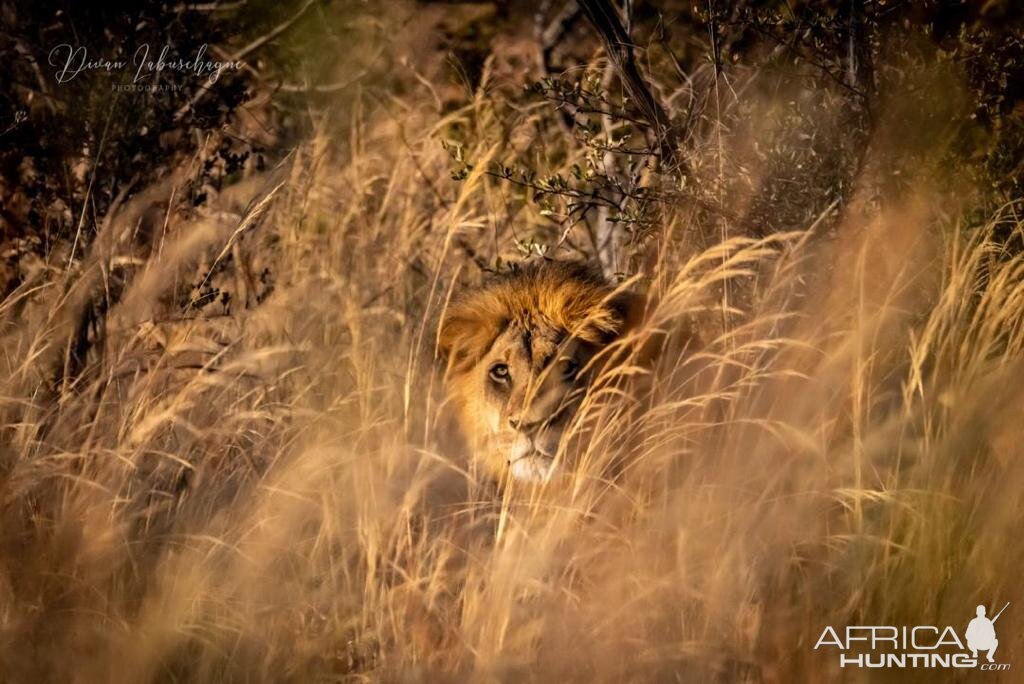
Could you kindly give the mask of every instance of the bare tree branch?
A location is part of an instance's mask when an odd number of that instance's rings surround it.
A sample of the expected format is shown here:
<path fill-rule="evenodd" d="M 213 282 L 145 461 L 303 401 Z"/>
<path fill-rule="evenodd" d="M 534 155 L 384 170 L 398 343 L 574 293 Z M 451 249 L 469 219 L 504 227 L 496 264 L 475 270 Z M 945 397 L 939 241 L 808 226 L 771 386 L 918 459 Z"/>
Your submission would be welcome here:
<path fill-rule="evenodd" d="M 540 52 L 539 62 L 544 76 L 549 75 L 551 70 L 551 59 L 553 51 L 571 30 L 581 15 L 580 7 L 575 0 L 569 0 L 549 23 L 547 19 L 546 7 L 548 3 L 543 3 L 535 15 L 535 34 Z"/>
<path fill-rule="evenodd" d="M 628 93 L 654 131 L 658 148 L 664 161 L 672 165 L 681 165 L 682 161 L 679 155 L 678 141 L 668 115 L 648 86 L 637 65 L 631 40 L 610 0 L 577 0 L 580 7 L 600 36 L 606 51 Z"/>

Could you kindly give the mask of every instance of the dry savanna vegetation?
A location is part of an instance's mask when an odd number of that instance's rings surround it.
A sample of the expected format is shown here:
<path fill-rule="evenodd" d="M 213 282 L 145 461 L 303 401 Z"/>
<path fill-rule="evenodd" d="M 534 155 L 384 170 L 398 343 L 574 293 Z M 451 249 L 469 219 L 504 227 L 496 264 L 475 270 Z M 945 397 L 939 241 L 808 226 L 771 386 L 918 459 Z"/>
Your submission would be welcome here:
<path fill-rule="evenodd" d="M 1024 468 L 1024 205 L 1021 190 L 1020 22 L 1009 2 L 954 14 L 941 3 L 682 3 L 652 2 L 426 3 L 143 3 L 148 17 L 173 14 L 158 30 L 183 30 L 248 63 L 207 92 L 112 94 L 75 81 L 95 97 L 62 104 L 43 51 L 4 97 L 23 102 L 28 126 L 98 117 L 99 126 L 61 128 L 59 151 L 39 132 L 3 154 L 4 297 L 0 303 L 0 669 L 3 681 L 868 681 L 813 646 L 826 625 L 966 625 L 977 604 L 1011 606 L 999 623 L 1001 682 L 1023 665 Z M 527 260 L 585 260 L 646 304 L 570 427 L 581 445 L 573 472 L 544 485 L 492 481 L 473 459 L 453 420 L 436 351 L 438 324 L 456 293 Z M 41 46 L 69 15 L 4 3 L 6 45 L 23 65 L 36 52 L 25 17 L 38 22 Z M 921 679 L 930 673 L 889 671 L 883 677 Z"/>

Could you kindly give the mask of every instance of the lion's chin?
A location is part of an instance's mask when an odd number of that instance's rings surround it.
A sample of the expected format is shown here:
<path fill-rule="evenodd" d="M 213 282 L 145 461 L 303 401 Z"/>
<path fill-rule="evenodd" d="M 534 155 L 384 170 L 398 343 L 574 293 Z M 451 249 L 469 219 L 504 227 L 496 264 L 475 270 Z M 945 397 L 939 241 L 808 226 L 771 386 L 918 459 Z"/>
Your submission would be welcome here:
<path fill-rule="evenodd" d="M 554 460 L 549 457 L 534 453 L 517 459 L 510 463 L 510 472 L 513 478 L 520 481 L 535 483 L 543 483 L 549 480 L 554 470 Z"/>

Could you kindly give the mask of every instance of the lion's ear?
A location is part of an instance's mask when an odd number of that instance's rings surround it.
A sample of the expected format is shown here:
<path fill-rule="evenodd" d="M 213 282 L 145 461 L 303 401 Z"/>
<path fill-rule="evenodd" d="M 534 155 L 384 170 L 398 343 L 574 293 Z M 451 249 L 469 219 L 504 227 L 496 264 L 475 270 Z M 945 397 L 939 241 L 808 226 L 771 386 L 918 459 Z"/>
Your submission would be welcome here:
<path fill-rule="evenodd" d="M 465 371 L 478 361 L 483 352 L 500 331 L 499 321 L 488 311 L 465 303 L 451 306 L 445 313 L 438 330 L 437 345 L 438 357 L 444 361 L 449 373 Z"/>
<path fill-rule="evenodd" d="M 644 328 L 652 306 L 649 297 L 643 294 L 628 291 L 616 295 L 612 303 L 620 317 L 621 323 L 616 336 L 620 338 L 633 334 L 637 334 L 632 342 L 634 362 L 642 367 L 650 368 L 661 354 L 668 338 L 665 332 Z"/>
<path fill-rule="evenodd" d="M 571 320 L 582 316 L 582 320 L 569 330 L 572 335 L 587 342 L 601 346 L 608 345 L 641 325 L 645 314 L 646 300 L 644 296 L 625 291 L 607 295 L 597 302 L 588 302 L 585 311 L 568 316 Z"/>
<path fill-rule="evenodd" d="M 467 343 L 471 336 L 471 322 L 466 317 L 461 315 L 456 311 L 449 310 L 445 314 L 438 329 L 437 344 L 437 356 L 446 363 L 449 368 L 454 365 L 458 357 L 464 355 L 467 349 Z"/>
<path fill-rule="evenodd" d="M 645 319 L 647 312 L 648 298 L 644 295 L 630 291 L 623 291 L 615 295 L 610 304 L 618 321 L 616 336 L 620 337 L 639 328 Z"/>

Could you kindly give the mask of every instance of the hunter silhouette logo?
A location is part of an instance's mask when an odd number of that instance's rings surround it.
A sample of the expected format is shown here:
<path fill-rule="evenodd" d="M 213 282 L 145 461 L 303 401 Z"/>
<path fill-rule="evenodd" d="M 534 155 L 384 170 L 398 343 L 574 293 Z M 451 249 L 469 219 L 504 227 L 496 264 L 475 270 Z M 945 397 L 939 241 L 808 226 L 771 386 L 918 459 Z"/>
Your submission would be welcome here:
<path fill-rule="evenodd" d="M 941 627 L 928 625 L 908 626 L 847 626 L 843 632 L 827 625 L 814 647 L 815 651 L 828 645 L 839 649 L 839 667 L 890 668 L 946 668 L 977 669 L 989 671 L 1003 671 L 1011 669 L 1010 663 L 996 663 L 994 657 L 999 644 L 994 625 L 1009 605 L 1008 601 L 993 618 L 989 620 L 984 604 L 976 607 L 976 617 L 971 620 L 961 638 L 952 626 Z M 985 653 L 987 662 L 981 662 L 978 652 Z"/>
<path fill-rule="evenodd" d="M 999 643 L 995 633 L 994 624 L 1009 604 L 1008 602 L 991 621 L 986 616 L 986 608 L 982 605 L 977 606 L 975 618 L 970 621 L 965 634 L 968 647 L 972 653 L 973 657 L 977 658 L 979 651 L 987 651 L 987 659 L 989 663 L 994 663 L 994 655 Z"/>

